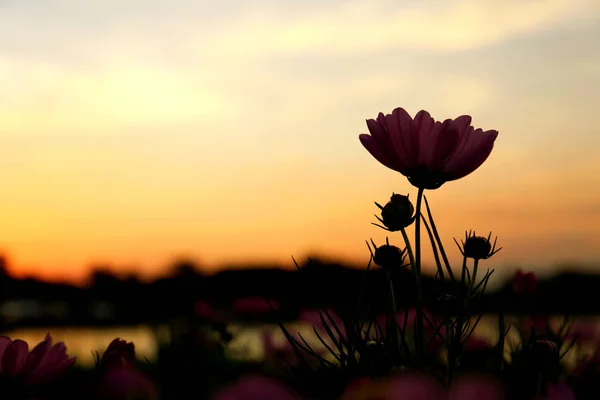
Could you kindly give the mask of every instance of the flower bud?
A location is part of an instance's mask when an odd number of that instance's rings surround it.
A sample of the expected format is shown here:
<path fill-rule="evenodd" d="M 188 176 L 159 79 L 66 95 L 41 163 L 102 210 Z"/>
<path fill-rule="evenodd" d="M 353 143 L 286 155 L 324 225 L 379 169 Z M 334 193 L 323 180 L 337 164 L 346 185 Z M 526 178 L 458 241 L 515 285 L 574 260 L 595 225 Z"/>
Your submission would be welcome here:
<path fill-rule="evenodd" d="M 491 232 L 487 238 L 480 236 L 476 236 L 475 232 L 470 232 L 465 234 L 465 239 L 462 243 L 462 249 L 455 238 L 455 241 L 464 257 L 468 258 L 472 258 L 476 260 L 487 259 L 496 253 L 502 249 L 500 248 L 496 249 L 496 238 L 493 245 L 490 240 L 491 238 Z"/>
<path fill-rule="evenodd" d="M 395 246 L 386 244 L 375 249 L 374 260 L 375 264 L 385 269 L 389 269 L 401 267 L 403 265 L 405 252 L 406 251 L 402 250 Z"/>
<path fill-rule="evenodd" d="M 388 231 L 398 231 L 410 225 L 414 222 L 415 217 L 413 216 L 414 210 L 413 204 L 410 202 L 409 197 L 398 194 L 392 194 L 389 202 L 383 207 L 379 204 L 375 203 L 381 210 L 381 218 L 377 216 L 376 217 L 384 226 Z"/>
<path fill-rule="evenodd" d="M 475 236 L 471 236 L 465 243 L 464 249 L 465 257 L 477 259 L 481 259 L 485 258 L 489 253 L 491 249 L 491 245 L 487 239 L 483 237 Z"/>

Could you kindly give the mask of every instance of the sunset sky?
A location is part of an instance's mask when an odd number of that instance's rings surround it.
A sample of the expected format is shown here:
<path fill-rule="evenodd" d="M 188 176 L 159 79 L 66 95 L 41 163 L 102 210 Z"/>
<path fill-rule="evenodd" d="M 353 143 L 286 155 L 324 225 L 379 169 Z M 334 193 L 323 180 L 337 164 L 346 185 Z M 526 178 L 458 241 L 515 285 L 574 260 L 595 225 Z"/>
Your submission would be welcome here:
<path fill-rule="evenodd" d="M 385 204 L 392 192 L 417 194 L 403 176 L 380 165 L 361 145 L 357 135 L 367 132 L 365 120 L 402 105 L 411 114 L 426 108 L 437 120 L 472 114 L 474 126 L 501 132 L 489 160 L 473 174 L 427 193 L 449 254 L 457 261 L 459 254 L 452 239 L 471 229 L 487 234 L 491 229 L 504 249 L 485 264 L 506 275 L 517 266 L 540 269 L 560 262 L 600 267 L 600 4 L 598 0 L 285 0 L 124 0 L 7 0 L 0 2 L 0 246 L 15 273 L 76 280 L 85 276 L 92 264 L 110 264 L 117 270 L 135 270 L 147 277 L 162 272 L 177 257 L 195 258 L 204 268 L 262 260 L 291 264 L 291 254 L 301 261 L 309 254 L 330 255 L 367 265 L 366 238 L 382 244 L 387 233 L 373 226 L 374 200 Z M 399 244 L 402 237 L 392 234 L 389 239 Z"/>

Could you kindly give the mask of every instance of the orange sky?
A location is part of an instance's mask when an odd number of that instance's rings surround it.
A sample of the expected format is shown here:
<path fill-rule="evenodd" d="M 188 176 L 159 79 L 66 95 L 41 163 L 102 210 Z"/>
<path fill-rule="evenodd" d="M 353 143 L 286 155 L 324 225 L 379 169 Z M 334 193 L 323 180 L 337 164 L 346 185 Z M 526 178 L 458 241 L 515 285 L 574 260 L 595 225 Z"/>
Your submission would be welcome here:
<path fill-rule="evenodd" d="M 23 0 L 2 5 L 0 16 L 0 245 L 16 273 L 75 280 L 83 278 L 92 264 L 107 263 L 119 270 L 131 269 L 147 276 L 162 272 L 178 256 L 192 257 L 207 268 L 254 259 L 287 263 L 311 253 L 327 254 L 367 264 L 366 238 L 382 243 L 386 232 L 372 226 L 375 200 L 383 204 L 393 192 L 417 194 L 402 176 L 378 164 L 359 143 L 358 134 L 366 132 L 365 120 L 401 105 L 412 114 L 426 108 L 437 120 L 471 113 L 475 126 L 501 132 L 489 160 L 472 175 L 428 194 L 446 246 L 456 260 L 458 253 L 451 238 L 469 229 L 497 234 L 504 249 L 487 263 L 503 274 L 519 265 L 538 269 L 561 261 L 600 266 L 600 197 L 599 120 L 600 54 L 597 49 L 600 32 L 600 5 L 596 0 L 496 1 L 491 0 L 423 1 L 405 5 L 388 1 L 292 1 L 281 3 L 228 0 L 221 3 L 197 1 L 96 2 Z"/>

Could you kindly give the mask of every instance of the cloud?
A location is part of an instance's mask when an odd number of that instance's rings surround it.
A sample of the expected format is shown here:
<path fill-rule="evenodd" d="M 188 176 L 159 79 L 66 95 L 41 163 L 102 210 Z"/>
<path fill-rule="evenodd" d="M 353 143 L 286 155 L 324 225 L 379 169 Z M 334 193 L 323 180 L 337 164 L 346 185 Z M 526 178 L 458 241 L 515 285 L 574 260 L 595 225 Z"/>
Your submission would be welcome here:
<path fill-rule="evenodd" d="M 568 0 L 512 0 L 500 2 L 493 0 L 463 0 L 454 2 L 426 1 L 407 7 L 405 3 L 398 2 L 393 5 L 388 1 L 371 2 L 355 1 L 313 8 L 311 13 L 296 17 L 291 13 L 283 15 L 275 11 L 257 10 L 242 17 L 233 30 L 223 37 L 218 47 L 229 54 L 251 56 L 270 54 L 278 55 L 295 54 L 300 52 L 338 56 L 360 53 L 373 54 L 405 48 L 436 52 L 473 50 L 524 35 L 577 23 L 590 22 L 597 18 L 593 14 L 600 10 L 600 4 L 593 0 L 582 0 L 575 2 Z"/>

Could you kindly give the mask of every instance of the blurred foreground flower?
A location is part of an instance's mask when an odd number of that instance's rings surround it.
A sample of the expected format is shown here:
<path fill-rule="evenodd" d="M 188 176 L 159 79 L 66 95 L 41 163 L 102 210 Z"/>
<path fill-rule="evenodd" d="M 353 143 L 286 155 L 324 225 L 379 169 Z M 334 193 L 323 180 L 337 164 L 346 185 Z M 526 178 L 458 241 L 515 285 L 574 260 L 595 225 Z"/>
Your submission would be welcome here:
<path fill-rule="evenodd" d="M 250 375 L 241 378 L 233 384 L 217 392 L 212 398 L 212 400 L 267 400 L 271 399 L 275 400 L 301 400 L 301 397 L 290 388 L 279 382 L 271 378 L 258 375 Z"/>
<path fill-rule="evenodd" d="M 535 400 L 576 400 L 575 394 L 571 387 L 566 384 L 562 382 L 552 384 L 554 383 L 548 383 L 546 387 L 546 394 L 538 396 Z"/>
<path fill-rule="evenodd" d="M 132 366 L 135 359 L 135 348 L 133 342 L 127 342 L 116 337 L 108 346 L 101 359 L 101 364 L 103 368 L 109 368 L 115 366 Z"/>
<path fill-rule="evenodd" d="M 497 400 L 501 400 L 505 399 L 505 391 L 503 385 L 497 380 L 491 377 L 483 375 L 465 375 L 457 380 L 452 386 L 447 400 L 469 400 L 474 399 Z"/>
<path fill-rule="evenodd" d="M 474 399 L 504 400 L 504 388 L 499 380 L 483 375 L 466 375 L 460 378 L 448 389 L 430 376 L 421 373 L 407 372 L 390 379 L 381 381 L 377 380 L 365 379 L 358 380 L 349 385 L 340 400 L 451 400 L 470 400 Z"/>
<path fill-rule="evenodd" d="M 103 375 L 101 383 L 101 390 L 102 398 L 108 400 L 155 400 L 159 398 L 159 393 L 157 388 L 152 381 L 147 378 L 143 373 L 132 367 L 122 366 L 109 368 Z"/>
<path fill-rule="evenodd" d="M 101 372 L 100 392 L 103 399 L 112 400 L 154 400 L 159 398 L 159 391 L 153 382 L 141 372 L 136 369 L 134 365 L 135 357 L 135 348 L 133 343 L 116 338 L 109 344 L 102 357 L 100 362 Z"/>
<path fill-rule="evenodd" d="M 448 119 L 443 122 L 437 122 L 424 110 L 418 112 L 414 119 L 402 108 L 396 108 L 391 114 L 385 115 L 380 112 L 376 120 L 372 119 L 366 120 L 370 134 L 361 134 L 359 138 L 364 147 L 383 165 L 404 175 L 414 187 L 425 189 L 437 189 L 446 182 L 462 178 L 477 169 L 489 157 L 498 134 L 495 130 L 474 129 L 471 125 L 471 117 L 466 115 L 460 116 L 454 120 Z"/>
<path fill-rule="evenodd" d="M 75 361 L 75 357 L 69 357 L 66 353 L 66 346 L 62 341 L 52 345 L 52 336 L 48 333 L 44 340 L 33 348 L 30 353 L 27 342 L 18 339 L 14 341 L 9 338 L 4 336 L 0 336 L 0 374 L 5 378 L 18 380 L 26 384 L 33 385 L 41 384 L 50 382 L 60 377 L 67 369 L 73 365 Z"/>

